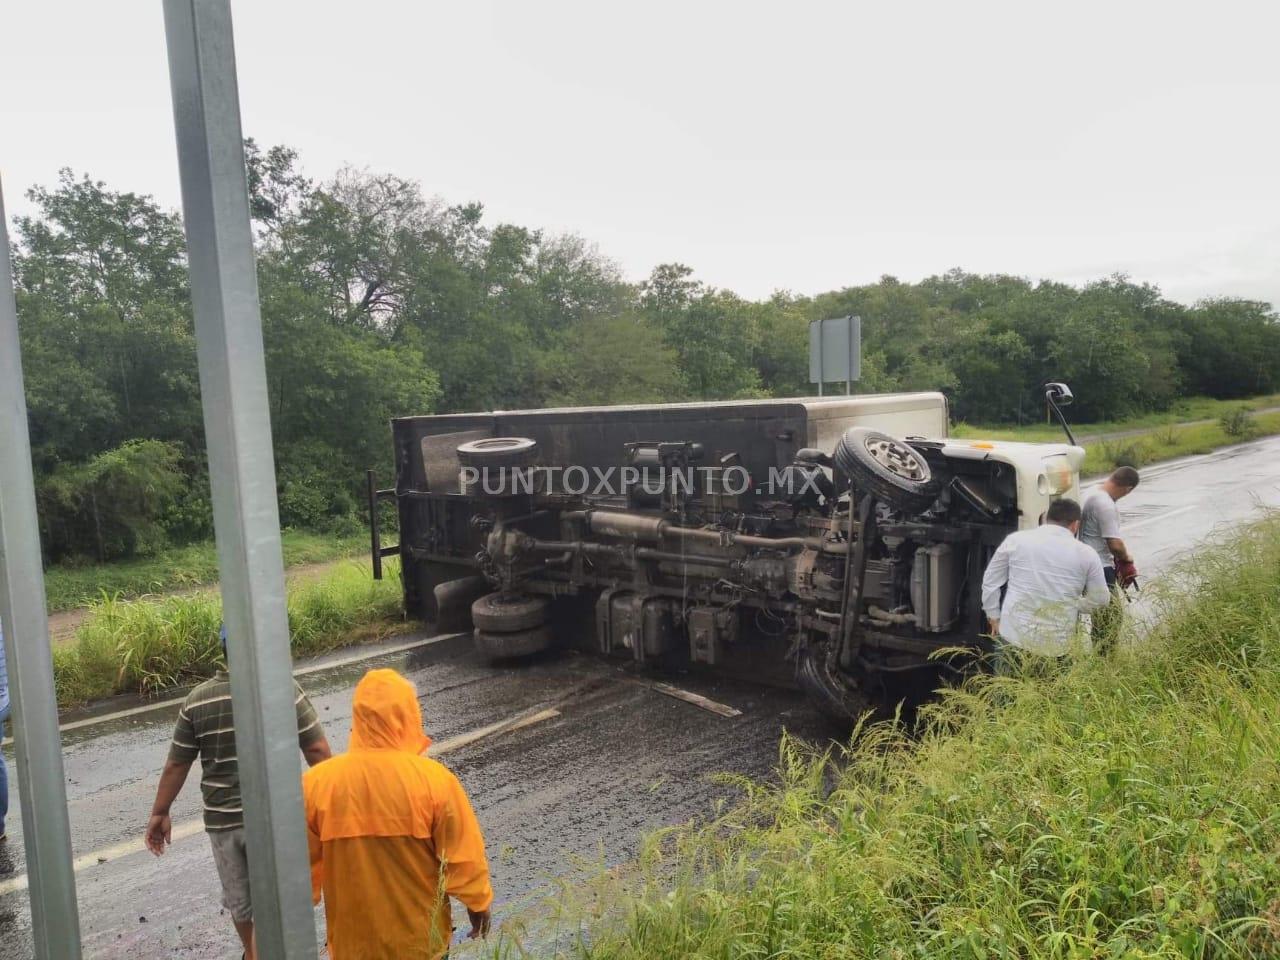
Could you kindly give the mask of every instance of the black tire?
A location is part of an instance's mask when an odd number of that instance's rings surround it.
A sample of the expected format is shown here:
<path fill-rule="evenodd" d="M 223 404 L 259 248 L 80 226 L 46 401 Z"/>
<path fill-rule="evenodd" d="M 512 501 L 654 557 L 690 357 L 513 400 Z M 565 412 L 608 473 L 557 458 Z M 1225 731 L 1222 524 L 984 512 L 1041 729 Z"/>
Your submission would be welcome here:
<path fill-rule="evenodd" d="M 437 632 L 462 632 L 474 626 L 470 618 L 470 609 L 476 599 L 491 591 L 492 587 L 485 577 L 476 575 L 448 579 L 434 586 L 432 600 L 435 610 L 434 618 Z"/>
<path fill-rule="evenodd" d="M 919 513 L 929 508 L 939 496 L 940 486 L 923 455 L 909 444 L 883 432 L 855 426 L 846 431 L 836 447 L 834 458 L 838 467 L 852 482 L 855 488 L 910 513 Z"/>
<path fill-rule="evenodd" d="M 493 437 L 467 442 L 458 446 L 456 452 L 460 465 L 465 467 L 488 468 L 523 467 L 533 464 L 537 449 L 536 441 L 528 438 L 514 437 Z"/>
<path fill-rule="evenodd" d="M 547 622 L 550 604 L 548 598 L 519 594 L 490 593 L 475 600 L 471 607 L 472 622 L 477 630 L 492 633 L 503 633 L 526 630 L 542 626 Z"/>
<path fill-rule="evenodd" d="M 496 660 L 526 657 L 548 650 L 553 646 L 554 639 L 550 626 L 542 626 L 531 629 L 511 632 L 497 633 L 475 629 L 474 640 L 477 651 L 488 660 Z"/>

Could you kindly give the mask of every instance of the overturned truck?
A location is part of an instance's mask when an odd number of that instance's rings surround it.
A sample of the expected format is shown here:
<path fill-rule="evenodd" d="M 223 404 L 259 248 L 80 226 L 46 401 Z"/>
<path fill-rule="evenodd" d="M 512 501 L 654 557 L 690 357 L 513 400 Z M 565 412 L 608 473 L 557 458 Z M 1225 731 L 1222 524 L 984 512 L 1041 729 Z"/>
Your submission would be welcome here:
<path fill-rule="evenodd" d="M 536 410 L 403 418 L 393 421 L 396 486 L 380 491 L 368 476 L 376 576 L 383 556 L 400 556 L 406 611 L 445 630 L 472 626 L 479 651 L 494 659 L 526 657 L 557 645 L 587 646 L 603 655 L 658 665 L 700 665 L 740 676 L 793 679 L 823 713 L 844 721 L 938 684 L 944 672 L 968 670 L 987 648 L 979 587 L 991 554 L 1010 531 L 1037 525 L 1054 498 L 1076 495 L 1084 451 L 1077 446 L 949 439 L 946 399 L 939 393 Z M 398 546 L 381 545 L 378 500 L 394 500 L 401 535 Z M 1045 396 L 1055 413 L 1071 394 L 1063 385 L 1051 384 Z"/>

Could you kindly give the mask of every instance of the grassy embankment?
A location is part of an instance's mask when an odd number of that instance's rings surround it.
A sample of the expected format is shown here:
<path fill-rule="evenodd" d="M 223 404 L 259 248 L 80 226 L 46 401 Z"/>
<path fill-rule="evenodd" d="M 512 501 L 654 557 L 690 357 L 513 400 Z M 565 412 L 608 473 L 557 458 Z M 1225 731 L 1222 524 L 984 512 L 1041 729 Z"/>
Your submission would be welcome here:
<path fill-rule="evenodd" d="M 167 550 L 156 556 L 135 560 L 85 566 L 55 566 L 46 571 L 45 580 L 49 612 L 69 610 L 105 596 L 123 599 L 210 584 L 218 580 L 218 562 L 214 543 L 210 541 Z M 368 550 L 368 535 L 346 536 L 325 535 L 288 529 L 281 534 L 285 567 L 321 563 L 358 554 Z"/>
<path fill-rule="evenodd" d="M 74 643 L 53 649 L 55 682 L 59 706 L 65 707 L 121 693 L 155 694 L 167 688 L 186 685 L 212 675 L 220 657 L 219 627 L 222 619 L 221 600 L 215 590 L 128 602 L 109 598 L 97 602 L 87 620 L 77 630 Z M 394 632 L 401 621 L 401 588 L 397 561 L 388 562 L 385 579 L 373 581 L 368 564 L 354 561 L 340 565 L 322 577 L 295 580 L 288 585 L 288 613 L 292 649 L 295 656 L 313 655 L 344 645 L 382 638 Z"/>
<path fill-rule="evenodd" d="M 1280 434 L 1280 412 L 1251 415 L 1251 429 L 1245 434 L 1230 435 L 1219 423 L 1188 425 L 1167 425 L 1138 435 L 1084 443 L 1087 453 L 1081 475 L 1088 477 L 1106 473 L 1121 465 L 1140 467 L 1157 462 L 1195 454 L 1201 454 L 1259 437 Z"/>
<path fill-rule="evenodd" d="M 934 705 L 914 737 L 887 725 L 864 731 L 855 750 L 816 758 L 794 743 L 784 746 L 782 786 L 747 785 L 747 800 L 707 826 L 680 829 L 652 838 L 634 871 L 559 892 L 559 920 L 582 926 L 582 940 L 560 954 L 595 960 L 821 958 L 1082 960 L 1099 958 L 1274 958 L 1280 956 L 1280 610 L 1280 518 L 1272 518 L 1197 562 L 1196 580 L 1168 593 L 1160 628 L 1112 661 L 1083 659 L 1057 678 L 977 680 Z M 490 950 L 506 958 L 521 955 L 508 934 Z"/>
<path fill-rule="evenodd" d="M 1072 428 L 1088 452 L 1082 474 L 1089 476 L 1105 473 L 1121 464 L 1140 467 L 1153 462 L 1207 452 L 1252 438 L 1280 433 L 1280 413 L 1251 414 L 1252 434 L 1230 436 L 1220 423 L 1198 424 L 1194 421 L 1220 418 L 1242 408 L 1254 411 L 1280 406 L 1280 395 L 1266 395 L 1243 401 L 1222 401 L 1205 398 L 1193 398 L 1179 402 L 1172 411 L 1127 420 L 1072 424 Z M 1064 436 L 1060 426 L 1041 424 L 1018 427 L 959 423 L 953 430 L 954 436 L 1039 442 L 1062 442 Z M 1108 434 L 1131 432 L 1142 431 L 1129 436 L 1106 438 Z"/>

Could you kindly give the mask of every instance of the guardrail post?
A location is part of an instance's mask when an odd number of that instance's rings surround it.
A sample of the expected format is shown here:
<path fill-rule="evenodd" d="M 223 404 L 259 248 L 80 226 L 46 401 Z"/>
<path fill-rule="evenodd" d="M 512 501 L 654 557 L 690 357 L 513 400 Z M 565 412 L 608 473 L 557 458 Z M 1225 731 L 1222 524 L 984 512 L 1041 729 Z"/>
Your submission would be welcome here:
<path fill-rule="evenodd" d="M 66 793 L 54 684 L 46 602 L 10 252 L 3 196 L 0 190 L 0 622 L 3 626 L 14 724 L 15 755 L 36 957 L 42 960 L 78 960 L 82 955 Z"/>
<path fill-rule="evenodd" d="M 164 12 L 195 320 L 199 369 L 225 619 L 228 631 L 231 681 L 257 940 L 261 955 L 272 960 L 313 960 L 317 954 L 302 800 L 283 568 L 258 290 L 250 220 L 229 0 L 164 0 Z"/>

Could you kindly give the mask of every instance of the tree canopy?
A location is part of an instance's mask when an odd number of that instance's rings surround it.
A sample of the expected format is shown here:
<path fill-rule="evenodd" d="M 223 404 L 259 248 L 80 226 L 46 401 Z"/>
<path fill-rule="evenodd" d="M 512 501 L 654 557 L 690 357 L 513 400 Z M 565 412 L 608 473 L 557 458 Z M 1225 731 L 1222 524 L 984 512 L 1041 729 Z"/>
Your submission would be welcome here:
<path fill-rule="evenodd" d="M 480 204 L 449 204 L 399 176 L 347 169 L 318 184 L 301 174 L 294 151 L 246 142 L 282 519 L 288 525 L 320 528 L 352 522 L 365 467 L 390 468 L 389 418 L 400 415 L 553 405 L 808 395 L 808 322 L 855 312 L 863 318 L 863 392 L 934 389 L 946 391 L 957 418 L 1014 423 L 1041 415 L 1040 383 L 1067 380 L 1077 396 L 1076 418 L 1091 420 L 1165 409 L 1185 394 L 1230 398 L 1280 390 L 1280 319 L 1270 304 L 1223 297 L 1185 306 L 1121 275 L 1079 286 L 1006 275 L 977 275 L 955 270 L 910 284 L 894 278 L 809 296 L 780 292 L 758 302 L 703 283 L 686 264 L 661 264 L 637 284 L 584 239 L 488 220 Z M 15 272 L 33 446 L 46 521 L 46 550 L 53 559 L 85 554 L 101 559 L 151 550 L 165 540 L 208 536 L 209 515 L 197 368 L 181 220 L 152 200 L 64 170 L 55 185 L 30 190 L 36 213 L 15 220 Z"/>

